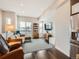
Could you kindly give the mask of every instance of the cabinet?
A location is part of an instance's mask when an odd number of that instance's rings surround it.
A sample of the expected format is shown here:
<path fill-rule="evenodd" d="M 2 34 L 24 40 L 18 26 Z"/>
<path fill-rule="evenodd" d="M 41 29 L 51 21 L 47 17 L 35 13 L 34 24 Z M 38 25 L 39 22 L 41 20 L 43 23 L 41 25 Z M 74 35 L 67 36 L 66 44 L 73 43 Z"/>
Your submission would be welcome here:
<path fill-rule="evenodd" d="M 71 0 L 71 27 L 72 31 L 78 32 L 79 30 L 79 0 Z"/>
<path fill-rule="evenodd" d="M 79 0 L 70 0 L 71 2 L 71 10 L 70 8 L 71 14 L 71 30 L 72 28 L 71 37 L 72 38 L 71 41 L 75 40 L 73 41 L 75 42 L 71 43 L 71 47 L 70 45 L 71 48 L 70 51 L 70 55 L 71 59 L 79 59 L 79 42 L 77 40 L 77 36 L 75 35 L 78 31 L 79 33 Z M 76 44 L 76 42 L 77 42 L 77 43 Z"/>
<path fill-rule="evenodd" d="M 70 57 L 71 55 L 71 59 L 79 59 L 79 45 L 73 44 L 71 44 L 71 50 L 70 53 L 71 51 Z"/>
<path fill-rule="evenodd" d="M 72 31 L 76 31 L 75 32 L 79 31 L 79 14 L 78 14 L 71 16 L 71 21 Z"/>
<path fill-rule="evenodd" d="M 34 39 L 39 38 L 39 24 L 37 23 L 33 23 L 33 37 Z"/>

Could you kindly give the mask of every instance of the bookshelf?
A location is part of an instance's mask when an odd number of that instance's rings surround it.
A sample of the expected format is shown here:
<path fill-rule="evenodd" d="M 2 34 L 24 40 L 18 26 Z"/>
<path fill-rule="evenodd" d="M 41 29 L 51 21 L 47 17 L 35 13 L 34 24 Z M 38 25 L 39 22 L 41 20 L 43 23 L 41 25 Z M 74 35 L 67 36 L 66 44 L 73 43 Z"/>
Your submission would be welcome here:
<path fill-rule="evenodd" d="M 38 32 L 39 28 L 39 24 L 37 23 L 33 23 L 33 37 L 34 39 L 39 38 L 39 30 Z"/>

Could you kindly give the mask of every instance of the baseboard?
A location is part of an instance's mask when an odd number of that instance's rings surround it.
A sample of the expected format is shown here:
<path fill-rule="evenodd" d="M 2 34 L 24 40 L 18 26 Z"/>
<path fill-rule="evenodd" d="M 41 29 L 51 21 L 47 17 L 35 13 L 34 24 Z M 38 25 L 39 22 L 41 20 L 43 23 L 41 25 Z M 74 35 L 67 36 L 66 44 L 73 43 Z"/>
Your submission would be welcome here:
<path fill-rule="evenodd" d="M 69 57 L 57 49 L 55 47 L 54 51 L 55 50 L 54 56 L 55 55 L 57 59 L 70 59 L 70 57 Z"/>

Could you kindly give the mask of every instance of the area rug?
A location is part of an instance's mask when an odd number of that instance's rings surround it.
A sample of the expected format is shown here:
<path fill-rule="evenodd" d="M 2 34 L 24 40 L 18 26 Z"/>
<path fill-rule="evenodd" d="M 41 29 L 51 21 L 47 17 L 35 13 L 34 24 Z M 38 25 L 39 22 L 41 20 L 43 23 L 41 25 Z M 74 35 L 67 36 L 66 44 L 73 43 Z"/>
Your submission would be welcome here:
<path fill-rule="evenodd" d="M 27 53 L 31 53 L 32 52 L 41 50 L 46 49 L 52 48 L 52 45 L 47 43 L 46 43 L 44 39 L 32 39 L 31 42 L 27 42 L 23 44 L 22 43 L 23 50 L 25 54 Z"/>

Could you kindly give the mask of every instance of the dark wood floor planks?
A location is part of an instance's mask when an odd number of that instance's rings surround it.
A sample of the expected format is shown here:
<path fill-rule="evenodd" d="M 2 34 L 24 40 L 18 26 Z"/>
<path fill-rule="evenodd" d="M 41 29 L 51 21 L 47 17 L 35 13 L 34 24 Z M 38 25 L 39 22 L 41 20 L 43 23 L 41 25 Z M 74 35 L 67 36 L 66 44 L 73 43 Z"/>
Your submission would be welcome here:
<path fill-rule="evenodd" d="M 54 48 L 50 48 L 52 49 L 43 50 L 39 51 L 26 54 L 25 53 L 25 58 L 23 59 L 70 59 L 70 57 L 68 57 L 64 54 L 58 50 Z"/>
<path fill-rule="evenodd" d="M 50 49 L 46 50 L 42 50 L 40 51 L 27 54 L 25 54 L 25 59 L 56 59 L 56 57 L 52 54 L 54 53 L 51 53 Z"/>

